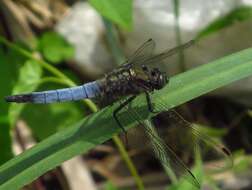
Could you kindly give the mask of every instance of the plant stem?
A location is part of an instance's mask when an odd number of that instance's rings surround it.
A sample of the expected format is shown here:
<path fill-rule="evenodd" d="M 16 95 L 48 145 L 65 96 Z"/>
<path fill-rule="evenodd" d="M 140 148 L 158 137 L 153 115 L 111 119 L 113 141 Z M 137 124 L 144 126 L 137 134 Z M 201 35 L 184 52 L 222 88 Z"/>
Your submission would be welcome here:
<path fill-rule="evenodd" d="M 179 0 L 173 0 L 174 9 L 175 21 L 175 29 L 176 41 L 176 45 L 178 46 L 182 44 L 181 35 L 181 33 L 179 23 L 179 14 L 180 16 L 179 8 Z M 183 50 L 179 50 L 178 54 L 179 66 L 180 72 L 184 72 L 186 69 L 185 60 Z"/>
<path fill-rule="evenodd" d="M 118 40 L 118 36 L 112 23 L 105 18 L 103 18 L 103 22 L 106 29 L 106 38 L 110 49 L 114 58 L 116 63 L 119 64 L 123 63 L 125 60 L 125 58 L 122 52 L 119 47 Z"/>
<path fill-rule="evenodd" d="M 123 145 L 122 140 L 121 142 L 120 138 L 116 135 L 113 136 L 113 141 L 114 141 L 123 159 L 127 165 L 130 171 L 132 176 L 133 176 L 135 181 L 137 185 L 139 190 L 144 190 L 144 185 L 142 180 L 137 171 L 137 170 L 129 156 L 124 146 Z"/>
<path fill-rule="evenodd" d="M 54 83 L 58 84 L 67 85 L 68 87 L 68 82 L 57 77 L 43 77 L 45 78 L 41 78 L 39 82 L 39 85 L 46 83 Z"/>
<path fill-rule="evenodd" d="M 69 83 L 69 85 L 73 85 L 73 83 L 70 79 L 69 81 L 68 77 L 61 72 L 57 69 L 51 65 L 44 61 L 34 54 L 30 53 L 29 51 L 25 50 L 17 45 L 11 42 L 10 42 L 1 36 L 0 37 L 0 43 L 2 43 L 4 44 L 11 49 L 14 50 L 22 55 L 24 55 L 23 56 L 36 61 L 40 64 L 46 69 L 52 73 L 56 76 L 63 79 L 67 79 Z"/>

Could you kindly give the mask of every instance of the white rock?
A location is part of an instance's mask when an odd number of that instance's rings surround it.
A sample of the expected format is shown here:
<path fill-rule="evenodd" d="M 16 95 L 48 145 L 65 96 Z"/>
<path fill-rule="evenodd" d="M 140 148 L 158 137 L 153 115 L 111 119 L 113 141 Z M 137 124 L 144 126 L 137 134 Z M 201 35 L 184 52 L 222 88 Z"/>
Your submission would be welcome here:
<path fill-rule="evenodd" d="M 56 27 L 56 31 L 63 35 L 70 43 L 74 45 L 76 54 L 75 53 L 75 57 L 76 65 L 80 72 L 88 77 L 95 78 L 100 75 L 106 71 L 112 66 L 108 63 L 112 62 L 110 53 L 107 50 L 102 40 L 104 33 L 104 27 L 101 18 L 97 12 L 86 2 L 77 2 L 62 20 L 58 24 Z"/>

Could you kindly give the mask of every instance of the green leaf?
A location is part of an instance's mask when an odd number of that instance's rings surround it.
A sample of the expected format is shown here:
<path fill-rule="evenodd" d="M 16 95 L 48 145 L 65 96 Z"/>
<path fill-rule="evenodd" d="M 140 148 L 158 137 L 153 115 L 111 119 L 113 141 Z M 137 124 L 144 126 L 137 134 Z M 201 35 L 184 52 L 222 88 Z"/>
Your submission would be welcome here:
<path fill-rule="evenodd" d="M 67 127 L 71 126 L 72 125 L 77 121 L 83 118 L 83 112 L 77 105 L 68 102 L 68 103 L 53 104 L 47 105 L 33 105 L 31 104 L 26 106 L 22 113 L 21 117 L 26 121 L 28 125 L 32 130 L 34 136 L 40 141 L 44 139 L 58 131 L 63 130 Z"/>
<path fill-rule="evenodd" d="M 128 30 L 132 29 L 132 2 L 133 4 L 132 0 L 119 0 L 121 1 L 115 0 L 89 0 L 90 3 L 101 15 L 122 27 Z"/>
<path fill-rule="evenodd" d="M 0 57 L 1 73 L 0 84 L 1 88 L 0 93 L 0 143 L 0 165 L 2 164 L 13 157 L 12 148 L 11 149 L 12 144 L 9 118 L 8 116 L 9 104 L 4 101 L 4 97 L 11 94 L 12 89 L 17 79 L 18 74 L 17 72 L 20 66 L 24 61 L 23 57 L 17 54 L 9 49 L 5 47 L 0 46 Z"/>
<path fill-rule="evenodd" d="M 84 153 L 98 145 L 109 139 L 115 134 L 121 132 L 112 115 L 114 108 L 119 105 L 114 105 L 105 108 L 98 112 L 87 117 L 80 121 L 75 125 L 67 128 L 51 136 L 27 151 L 9 161 L 0 167 L 0 189 L 17 189 L 27 184 L 51 169 L 59 165 L 63 162 L 77 155 Z M 152 98 L 154 102 L 160 103 L 160 101 L 165 102 L 169 109 L 182 104 L 197 97 L 236 81 L 252 75 L 252 49 L 247 49 L 242 51 L 217 60 L 211 63 L 203 65 L 199 67 L 175 76 L 170 79 L 170 82 L 167 86 L 153 94 Z M 144 94 L 137 97 L 136 101 L 133 102 L 131 106 L 137 111 L 143 119 L 148 119 L 154 115 L 149 112 L 146 107 L 146 100 Z M 128 116 L 127 112 L 122 112 L 119 117 L 124 120 L 126 129 L 137 124 L 135 120 Z"/>
<path fill-rule="evenodd" d="M 243 6 L 233 10 L 225 16 L 218 18 L 201 31 L 199 32 L 198 37 L 199 38 L 201 38 L 218 31 L 224 28 L 236 23 L 237 22 L 239 22 L 252 18 L 252 7 L 248 6 Z"/>
<path fill-rule="evenodd" d="M 0 60 L 1 70 L 4 72 L 1 72 L 0 84 L 1 88 L 0 93 L 0 115 L 1 119 L 0 126 L 0 155 L 1 153 L 0 160 L 0 165 L 12 158 L 11 144 L 10 129 L 9 121 L 8 116 L 8 104 L 3 101 L 5 96 L 9 93 L 11 92 L 11 78 L 12 72 L 11 74 L 10 64 L 8 64 L 8 61 L 5 55 L 5 53 L 2 47 L 0 47 Z M 8 83 L 7 85 L 6 81 L 10 81 L 9 85 Z"/>
<path fill-rule="evenodd" d="M 12 158 L 13 157 L 12 148 L 11 146 L 12 142 L 10 132 L 10 127 L 9 123 L 6 124 L 0 123 L 1 130 L 0 131 L 0 150 L 1 154 L 0 161 L 0 165 L 1 165 Z"/>
<path fill-rule="evenodd" d="M 73 58 L 74 54 L 74 48 L 61 36 L 58 33 L 54 32 L 46 32 L 48 33 L 44 33 L 39 41 L 39 49 L 42 53 L 45 58 L 49 61 L 55 64 L 65 60 L 69 60 L 69 59 Z"/>
<path fill-rule="evenodd" d="M 17 81 L 13 89 L 13 90 L 12 94 L 16 94 L 34 91 L 37 87 L 39 84 L 40 79 L 42 75 L 42 69 L 40 64 L 33 60 L 27 60 L 24 65 L 20 68 L 19 72 L 19 76 Z M 25 106 L 25 104 L 11 104 L 9 110 L 9 116 L 11 123 L 12 126 L 16 120 L 21 112 Z"/>

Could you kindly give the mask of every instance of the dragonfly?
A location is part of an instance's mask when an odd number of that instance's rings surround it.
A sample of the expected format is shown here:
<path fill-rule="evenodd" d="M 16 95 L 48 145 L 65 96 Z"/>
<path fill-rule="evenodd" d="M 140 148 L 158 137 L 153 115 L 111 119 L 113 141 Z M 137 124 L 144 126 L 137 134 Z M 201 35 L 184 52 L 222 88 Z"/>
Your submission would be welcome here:
<path fill-rule="evenodd" d="M 95 81 L 89 82 L 79 86 L 67 88 L 36 92 L 12 95 L 5 98 L 7 102 L 24 103 L 47 104 L 56 102 L 75 101 L 83 99 L 92 99 L 97 100 L 104 106 L 111 105 L 116 102 L 119 103 L 117 108 L 113 112 L 113 117 L 118 126 L 125 134 L 126 132 L 123 123 L 118 116 L 119 112 L 126 108 L 140 94 L 145 94 L 147 108 L 149 112 L 157 114 L 157 112 L 154 107 L 158 107 L 163 110 L 167 110 L 167 106 L 163 103 L 153 104 L 151 98 L 151 94 L 164 88 L 169 82 L 169 77 L 167 72 L 161 70 L 157 65 L 163 62 L 171 56 L 193 45 L 196 42 L 193 40 L 173 48 L 164 51 L 158 54 L 154 54 L 155 42 L 152 38 L 145 42 L 122 64 L 102 78 Z M 133 117 L 139 124 L 144 126 L 145 131 L 151 142 L 156 156 L 160 161 L 164 167 L 171 168 L 175 171 L 175 175 L 179 177 L 183 176 L 192 184 L 199 189 L 200 188 L 200 184 L 195 176 L 182 160 L 176 155 L 175 146 L 170 145 L 165 143 L 163 139 L 158 134 L 155 129 L 147 125 L 135 109 L 128 110 L 129 117 Z M 232 162 L 231 153 L 225 146 L 213 140 L 208 136 L 202 133 L 191 123 L 187 121 L 175 111 L 171 111 L 169 117 L 177 122 L 176 127 L 181 126 L 184 133 L 187 131 L 192 135 L 192 149 L 199 145 L 205 144 L 209 148 L 213 150 L 223 157 Z"/>

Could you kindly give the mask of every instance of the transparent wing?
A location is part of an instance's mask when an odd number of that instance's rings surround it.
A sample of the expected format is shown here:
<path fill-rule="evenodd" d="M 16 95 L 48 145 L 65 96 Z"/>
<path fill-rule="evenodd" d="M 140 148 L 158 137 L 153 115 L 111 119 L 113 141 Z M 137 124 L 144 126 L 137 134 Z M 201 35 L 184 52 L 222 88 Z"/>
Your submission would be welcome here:
<path fill-rule="evenodd" d="M 164 141 L 160 137 L 154 127 L 148 123 L 150 121 L 144 121 L 136 110 L 129 107 L 126 109 L 128 116 L 132 118 L 138 122 L 138 123 L 144 127 L 144 130 L 147 135 L 153 148 L 156 158 L 160 161 L 163 166 L 171 175 L 168 176 L 171 178 L 176 178 L 183 177 L 189 182 L 197 188 L 199 189 L 200 187 L 199 183 L 195 176 L 179 157 L 176 154 L 169 145 L 166 145 Z"/>
<path fill-rule="evenodd" d="M 136 64 L 140 62 L 143 62 L 148 59 L 152 56 L 155 48 L 155 43 L 153 39 L 150 39 L 148 40 L 144 43 L 130 56 L 124 64 L 130 64 L 128 63 L 135 64 Z"/>
<path fill-rule="evenodd" d="M 174 178 L 173 181 L 177 181 L 178 176 L 179 177 L 183 177 L 184 178 L 193 185 L 199 189 L 200 189 L 200 183 L 191 171 L 185 164 L 177 155 L 173 149 L 171 148 L 169 144 L 167 145 L 164 141 L 158 134 L 154 126 L 149 123 L 148 125 L 149 121 L 145 121 L 143 125 L 145 130 L 145 132 L 149 138 L 155 154 L 157 158 L 161 163 L 168 173 L 170 178 Z"/>
<path fill-rule="evenodd" d="M 145 60 L 144 63 L 146 65 L 160 63 L 167 58 L 173 55 L 178 53 L 179 51 L 183 51 L 183 50 L 188 48 L 194 44 L 196 42 L 193 40 L 189 41 L 188 42 L 181 45 L 165 51 L 159 54 L 153 56 L 148 59 Z"/>
<path fill-rule="evenodd" d="M 180 115 L 174 110 L 170 110 L 162 112 L 163 118 L 167 119 L 167 123 L 168 122 L 173 125 L 173 131 L 176 132 L 171 135 L 174 139 L 173 140 L 170 138 L 171 142 L 169 143 L 173 150 L 179 155 L 182 151 L 187 151 L 189 158 L 195 150 L 195 148 L 199 147 L 202 154 L 208 160 L 221 160 L 218 162 L 214 162 L 208 169 L 208 171 L 213 172 L 217 172 L 231 168 L 233 165 L 233 159 L 231 153 L 228 148 L 226 148 L 223 144 L 216 140 L 215 140 L 200 130 L 198 126 L 187 121 Z M 159 109 L 166 110 L 166 107 L 162 101 L 158 102 L 155 102 L 155 106 Z"/>

